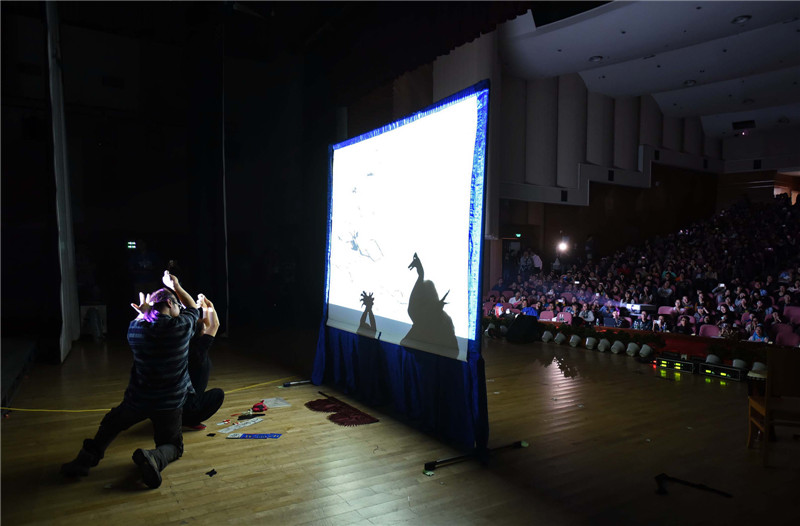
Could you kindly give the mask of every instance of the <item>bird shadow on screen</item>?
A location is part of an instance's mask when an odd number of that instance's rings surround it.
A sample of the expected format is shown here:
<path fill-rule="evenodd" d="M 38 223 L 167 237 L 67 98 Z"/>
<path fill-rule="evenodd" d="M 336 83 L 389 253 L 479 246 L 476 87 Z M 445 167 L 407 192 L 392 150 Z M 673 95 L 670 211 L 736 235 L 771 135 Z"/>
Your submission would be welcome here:
<path fill-rule="evenodd" d="M 423 265 L 416 252 L 408 266 L 409 270 L 417 269 L 418 276 L 410 294 L 408 302 L 408 313 L 413 325 L 400 343 L 403 347 L 418 348 L 420 342 L 427 342 L 433 344 L 446 352 L 445 356 L 452 358 L 457 358 L 459 353 L 458 344 L 452 319 L 444 310 L 445 300 L 449 291 L 440 299 L 433 282 L 425 279 Z"/>

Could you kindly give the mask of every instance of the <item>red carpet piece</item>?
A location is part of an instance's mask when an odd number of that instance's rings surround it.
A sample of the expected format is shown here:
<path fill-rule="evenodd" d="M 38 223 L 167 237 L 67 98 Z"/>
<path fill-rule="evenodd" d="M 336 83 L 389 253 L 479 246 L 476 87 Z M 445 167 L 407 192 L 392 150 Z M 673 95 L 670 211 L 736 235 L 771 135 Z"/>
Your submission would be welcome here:
<path fill-rule="evenodd" d="M 380 420 L 355 408 L 344 402 L 320 392 L 328 398 L 313 400 L 308 402 L 304 405 L 314 411 L 334 413 L 327 417 L 332 422 L 344 426 L 355 426 L 368 424 L 377 422 Z"/>

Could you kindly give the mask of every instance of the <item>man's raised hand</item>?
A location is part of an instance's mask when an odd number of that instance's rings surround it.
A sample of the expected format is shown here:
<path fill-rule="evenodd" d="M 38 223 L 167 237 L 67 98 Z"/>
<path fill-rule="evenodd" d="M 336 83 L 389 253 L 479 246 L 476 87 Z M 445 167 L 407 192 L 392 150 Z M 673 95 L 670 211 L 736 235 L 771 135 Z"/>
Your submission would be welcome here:
<path fill-rule="evenodd" d="M 131 307 L 139 313 L 138 318 L 145 318 L 152 307 L 152 304 L 150 300 L 150 296 L 149 292 L 146 296 L 143 292 L 139 292 L 139 304 L 131 303 Z"/>

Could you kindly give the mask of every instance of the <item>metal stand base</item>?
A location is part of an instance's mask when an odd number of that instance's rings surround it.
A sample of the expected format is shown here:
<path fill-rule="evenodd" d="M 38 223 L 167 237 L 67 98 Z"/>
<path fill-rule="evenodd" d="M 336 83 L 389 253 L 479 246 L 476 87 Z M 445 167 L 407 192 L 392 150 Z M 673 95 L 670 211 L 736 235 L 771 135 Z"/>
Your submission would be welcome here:
<path fill-rule="evenodd" d="M 479 460 L 483 465 L 487 465 L 491 453 L 506 449 L 514 449 L 528 447 L 529 444 L 525 441 L 518 441 L 510 444 L 491 449 L 476 450 L 475 452 L 465 455 L 433 461 L 425 463 L 423 473 L 429 476 L 433 476 L 433 471 L 439 467 L 445 466 L 462 462 L 473 459 Z"/>

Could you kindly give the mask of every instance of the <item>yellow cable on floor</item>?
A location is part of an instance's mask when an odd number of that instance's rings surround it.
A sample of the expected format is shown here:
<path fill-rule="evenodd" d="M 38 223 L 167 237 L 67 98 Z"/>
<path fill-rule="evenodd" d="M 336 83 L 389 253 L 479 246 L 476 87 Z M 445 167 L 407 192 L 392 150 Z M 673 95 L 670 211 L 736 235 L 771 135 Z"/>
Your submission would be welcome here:
<path fill-rule="evenodd" d="M 256 387 L 267 385 L 278 382 L 284 382 L 291 379 L 296 377 L 286 377 L 286 378 L 265 382 L 244 387 L 224 392 L 227 394 L 241 391 Z"/>
<path fill-rule="evenodd" d="M 92 412 L 105 412 L 110 411 L 111 408 L 105 409 L 85 409 L 81 410 L 61 409 L 34 409 L 5 407 L 0 407 L 0 409 L 4 410 L 24 412 L 54 412 L 69 413 Z M 296 377 L 286 377 L 286 378 L 260 383 L 228 391 L 226 391 L 226 394 L 237 392 L 257 387 L 280 382 L 282 383 Z"/>
<path fill-rule="evenodd" d="M 32 409 L 20 408 L 4 407 L 0 407 L 0 409 L 5 410 L 13 411 L 30 412 L 64 412 L 68 413 L 91 412 L 105 412 L 110 411 L 110 408 L 106 409 L 87 409 L 81 410 L 59 409 Z"/>

